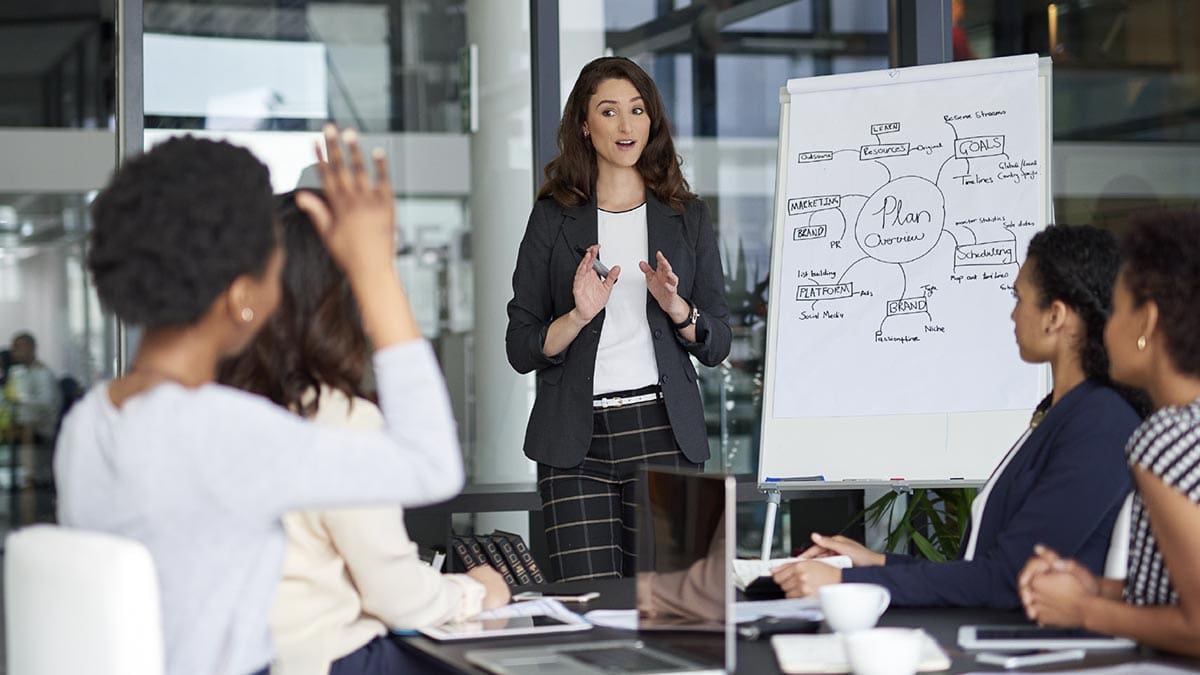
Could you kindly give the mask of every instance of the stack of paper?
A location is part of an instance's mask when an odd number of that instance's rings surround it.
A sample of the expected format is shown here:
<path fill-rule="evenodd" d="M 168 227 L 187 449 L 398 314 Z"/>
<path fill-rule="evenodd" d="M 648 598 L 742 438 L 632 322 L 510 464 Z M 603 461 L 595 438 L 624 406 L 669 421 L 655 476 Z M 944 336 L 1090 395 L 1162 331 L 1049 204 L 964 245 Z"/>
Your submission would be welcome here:
<path fill-rule="evenodd" d="M 741 601 L 734 604 L 734 622 L 740 624 L 754 621 L 763 617 L 796 618 L 820 621 L 824 618 L 817 601 L 812 599 L 782 599 L 759 601 Z M 593 625 L 630 630 L 636 630 L 638 626 L 637 609 L 596 609 L 583 614 L 583 618 Z"/>
<path fill-rule="evenodd" d="M 826 673 L 850 673 L 850 667 L 844 647 L 842 635 L 836 634 L 791 634 L 772 636 L 771 643 L 782 671 L 791 674 Z M 933 637 L 922 631 L 921 659 L 918 668 L 920 672 L 946 670 L 952 662 Z"/>

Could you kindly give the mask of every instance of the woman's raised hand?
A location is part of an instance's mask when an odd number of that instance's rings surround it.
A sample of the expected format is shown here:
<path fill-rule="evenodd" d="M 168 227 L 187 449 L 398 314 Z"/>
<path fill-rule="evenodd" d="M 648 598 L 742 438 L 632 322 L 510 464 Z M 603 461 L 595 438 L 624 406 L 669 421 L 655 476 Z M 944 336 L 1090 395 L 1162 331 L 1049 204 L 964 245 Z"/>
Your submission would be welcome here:
<path fill-rule="evenodd" d="M 308 214 L 330 254 L 346 274 L 359 304 L 364 328 L 376 349 L 420 338 L 421 334 L 394 266 L 395 246 L 395 205 L 385 158 L 381 151 L 374 152 L 375 177 L 373 182 L 368 174 L 356 132 L 348 129 L 339 136 L 337 127 L 329 123 L 324 129 L 325 151 L 316 143 L 317 166 L 325 196 L 324 202 L 314 194 L 302 192 L 296 196 L 296 203 Z M 345 142 L 345 156 L 340 145 Z"/>
<path fill-rule="evenodd" d="M 585 324 L 591 321 L 606 305 L 620 273 L 620 265 L 610 268 L 607 278 L 602 281 L 593 269 L 593 262 L 598 258 L 600 245 L 596 244 L 588 248 L 576 270 L 573 285 L 573 294 L 575 302 L 574 310 L 580 323 Z"/>
<path fill-rule="evenodd" d="M 317 166 L 325 196 L 324 202 L 312 194 L 301 192 L 297 197 L 296 202 L 310 217 L 331 255 L 353 281 L 356 276 L 392 269 L 395 252 L 395 225 L 394 200 L 385 157 L 380 150 L 371 154 L 376 173 L 373 182 L 368 174 L 356 130 L 347 129 L 339 135 L 336 125 L 328 124 L 324 130 L 325 152 L 320 143 L 316 144 Z M 343 154 L 342 143 L 347 147 Z"/>

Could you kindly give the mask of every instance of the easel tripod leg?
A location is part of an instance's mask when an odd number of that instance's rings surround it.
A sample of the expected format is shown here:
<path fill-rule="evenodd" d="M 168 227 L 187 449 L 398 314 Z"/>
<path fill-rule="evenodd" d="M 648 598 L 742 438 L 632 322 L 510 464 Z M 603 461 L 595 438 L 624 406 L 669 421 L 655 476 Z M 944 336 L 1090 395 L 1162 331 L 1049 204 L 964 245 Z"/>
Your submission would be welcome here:
<path fill-rule="evenodd" d="M 767 498 L 767 502 L 761 550 L 761 560 L 765 561 L 770 559 L 775 527 L 775 522 L 781 500 L 781 493 L 777 490 L 766 492 Z"/>

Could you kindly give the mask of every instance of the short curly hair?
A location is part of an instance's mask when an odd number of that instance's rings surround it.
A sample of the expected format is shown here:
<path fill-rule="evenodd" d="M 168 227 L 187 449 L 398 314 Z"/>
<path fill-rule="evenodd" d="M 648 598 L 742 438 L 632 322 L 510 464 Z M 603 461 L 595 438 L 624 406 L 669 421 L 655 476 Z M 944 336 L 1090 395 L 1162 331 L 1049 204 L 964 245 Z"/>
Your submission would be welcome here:
<path fill-rule="evenodd" d="M 91 206 L 93 224 L 86 261 L 102 304 L 124 322 L 147 328 L 182 326 L 198 321 L 215 300 L 239 275 L 263 273 L 271 251 L 277 244 L 272 192 L 268 169 L 250 151 L 226 142 L 195 138 L 189 135 L 166 140 L 147 152 L 124 163 Z"/>
<path fill-rule="evenodd" d="M 1138 306 L 1152 300 L 1158 307 L 1159 325 L 1164 334 L 1167 350 L 1176 368 L 1187 375 L 1200 376 L 1200 286 L 1200 212 L 1193 210 L 1155 212 L 1136 219 L 1122 241 L 1122 278 Z"/>

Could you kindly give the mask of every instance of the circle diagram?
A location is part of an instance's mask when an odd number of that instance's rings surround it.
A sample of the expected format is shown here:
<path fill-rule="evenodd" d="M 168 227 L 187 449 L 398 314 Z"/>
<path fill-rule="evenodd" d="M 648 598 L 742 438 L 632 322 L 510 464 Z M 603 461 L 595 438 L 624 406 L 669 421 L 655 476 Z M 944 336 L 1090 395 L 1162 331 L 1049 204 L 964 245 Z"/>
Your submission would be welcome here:
<path fill-rule="evenodd" d="M 932 182 L 920 176 L 903 176 L 889 182 L 874 192 L 862 207 L 855 222 L 855 237 L 863 252 L 875 259 L 888 263 L 907 263 L 926 255 L 935 247 L 940 237 L 945 219 L 945 199 L 940 189 Z"/>

